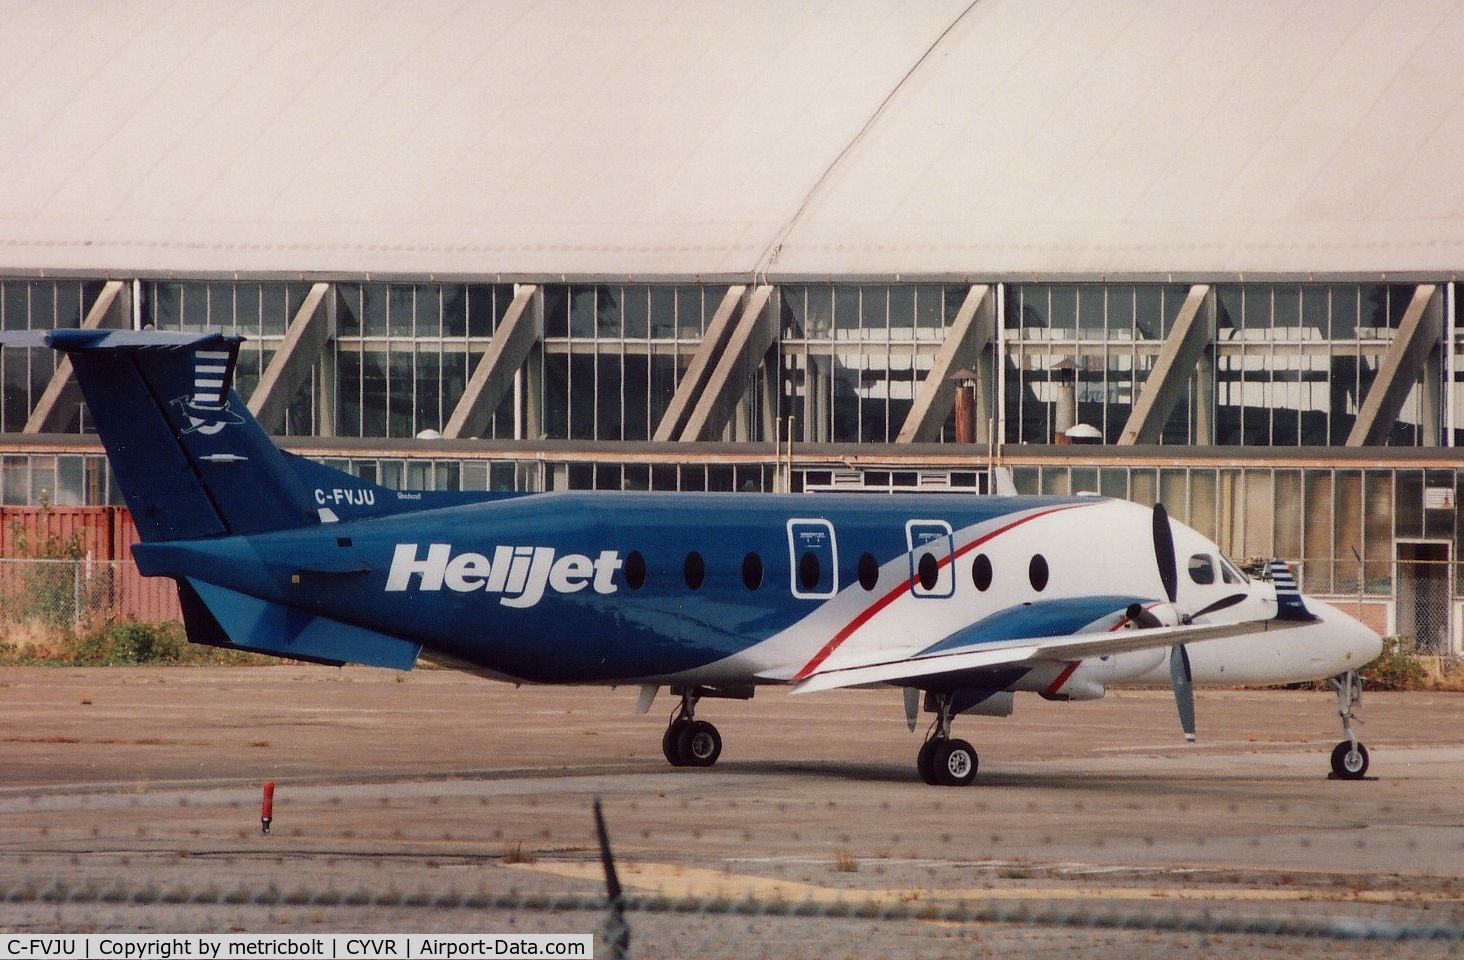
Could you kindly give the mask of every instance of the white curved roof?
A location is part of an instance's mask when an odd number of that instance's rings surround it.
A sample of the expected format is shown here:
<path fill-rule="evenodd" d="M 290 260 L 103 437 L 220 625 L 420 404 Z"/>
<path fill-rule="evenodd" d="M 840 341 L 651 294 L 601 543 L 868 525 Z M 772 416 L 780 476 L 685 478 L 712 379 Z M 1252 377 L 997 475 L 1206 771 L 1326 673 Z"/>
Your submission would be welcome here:
<path fill-rule="evenodd" d="M 690 3 L 673 0 L 564 0 L 198 3 L 0 2 L 0 270 L 577 276 L 1330 274 L 1451 273 L 1464 262 L 1464 9 L 1459 0 L 1175 0 L 968 0 Z"/>

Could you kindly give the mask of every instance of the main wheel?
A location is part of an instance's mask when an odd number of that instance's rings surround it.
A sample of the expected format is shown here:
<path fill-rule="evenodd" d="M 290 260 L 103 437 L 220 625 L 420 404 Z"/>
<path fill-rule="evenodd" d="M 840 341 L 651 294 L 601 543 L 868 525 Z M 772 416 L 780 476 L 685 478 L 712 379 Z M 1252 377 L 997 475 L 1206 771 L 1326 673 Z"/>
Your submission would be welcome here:
<path fill-rule="evenodd" d="M 672 766 L 680 766 L 687 765 L 679 750 L 679 739 L 681 734 L 690 723 L 684 719 L 679 719 L 669 724 L 663 736 L 662 741 L 663 755 Z"/>
<path fill-rule="evenodd" d="M 976 777 L 978 766 L 978 757 L 973 747 L 965 740 L 954 739 L 943 742 L 933 755 L 933 766 L 939 783 L 951 786 L 965 786 L 971 784 Z"/>
<path fill-rule="evenodd" d="M 917 770 L 922 781 L 929 785 L 937 785 L 940 781 L 937 776 L 934 764 L 934 757 L 936 749 L 946 741 L 938 739 L 930 739 L 923 743 L 917 755 Z"/>
<path fill-rule="evenodd" d="M 719 732 L 711 723 L 704 721 L 693 721 L 683 728 L 678 736 L 677 750 L 683 765 L 708 767 L 713 765 L 718 758 L 722 749 L 722 742 Z"/>
<path fill-rule="evenodd" d="M 1365 746 L 1359 742 L 1354 750 L 1352 742 L 1348 740 L 1337 743 L 1331 755 L 1331 766 L 1334 773 L 1339 779 L 1358 780 L 1363 778 L 1369 766 L 1369 755 Z"/>

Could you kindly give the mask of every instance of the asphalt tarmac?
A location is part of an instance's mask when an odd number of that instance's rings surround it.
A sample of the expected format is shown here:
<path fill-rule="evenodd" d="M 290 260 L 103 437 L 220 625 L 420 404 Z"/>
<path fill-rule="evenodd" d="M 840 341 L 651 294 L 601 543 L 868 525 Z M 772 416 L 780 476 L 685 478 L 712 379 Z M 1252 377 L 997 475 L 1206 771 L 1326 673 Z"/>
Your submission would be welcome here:
<path fill-rule="evenodd" d="M 660 736 L 674 702 L 664 691 L 646 716 L 634 714 L 637 689 L 518 688 L 447 671 L 278 666 L 221 668 L 0 668 L 0 927 L 8 931 L 389 932 L 598 929 L 604 915 L 592 906 L 605 889 L 590 807 L 599 796 L 625 891 L 712 904 L 746 900 L 775 915 L 798 903 L 815 914 L 858 903 L 884 919 L 849 920 L 631 910 L 632 956 L 954 956 L 1070 953 L 1131 958 L 1203 944 L 1211 955 L 1334 956 L 1347 942 L 1241 933 L 1260 922 L 1354 924 L 1359 931 L 1464 927 L 1464 694 L 1367 694 L 1361 709 L 1373 766 L 1363 782 L 1329 780 L 1328 754 L 1340 735 L 1334 695 L 1317 691 L 1198 691 L 1199 744 L 1184 745 L 1167 691 L 1112 691 L 1100 702 L 1066 704 L 1019 698 L 1013 718 L 958 718 L 955 731 L 980 750 L 981 770 L 973 788 L 926 787 L 913 770 L 921 734 L 907 731 L 898 690 L 844 691 L 800 697 L 769 688 L 749 702 L 703 700 L 697 716 L 717 723 L 726 746 L 713 769 L 670 769 L 660 754 Z M 953 922 L 907 915 L 963 904 L 989 911 L 1028 911 L 1028 922 Z M 1451 954 L 1464 942 L 1436 940 L 1366 945 L 1394 956 Z M 261 784 L 276 782 L 271 833 L 260 832 Z M 1188 918 L 1209 934 L 1173 931 Z M 542 897 L 578 897 L 546 910 Z"/>

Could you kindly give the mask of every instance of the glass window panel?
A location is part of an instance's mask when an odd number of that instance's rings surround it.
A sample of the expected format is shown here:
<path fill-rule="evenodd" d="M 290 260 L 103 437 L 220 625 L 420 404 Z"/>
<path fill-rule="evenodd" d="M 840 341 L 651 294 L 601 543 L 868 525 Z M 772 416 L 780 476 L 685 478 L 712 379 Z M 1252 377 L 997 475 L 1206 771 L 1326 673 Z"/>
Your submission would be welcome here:
<path fill-rule="evenodd" d="M 653 425 L 659 424 L 674 395 L 677 381 L 677 358 L 669 356 L 655 355 L 649 358 L 648 422 Z"/>
<path fill-rule="evenodd" d="M 596 357 L 596 374 L 602 387 L 593 398 L 596 421 L 596 440 L 622 440 L 624 436 L 623 425 L 628 413 L 622 406 L 624 383 L 620 356 L 605 351 Z"/>
<path fill-rule="evenodd" d="M 1396 536 L 1400 538 L 1417 538 L 1423 536 L 1423 473 L 1417 470 L 1398 470 L 1395 476 L 1395 512 Z"/>
<path fill-rule="evenodd" d="M 1362 571 L 1363 515 L 1362 503 L 1363 481 L 1361 470 L 1338 470 L 1334 476 L 1334 517 L 1333 522 L 1334 540 L 1332 548 L 1333 566 L 1332 591 L 1338 593 L 1355 593 L 1359 591 Z M 1278 502 L 1278 514 L 1283 512 Z"/>
<path fill-rule="evenodd" d="M 361 319 L 362 313 L 362 291 L 359 285 L 351 284 L 335 284 L 337 299 L 337 328 L 339 337 L 351 337 L 361 335 L 362 329 Z"/>
<path fill-rule="evenodd" d="M 644 339 L 651 337 L 650 314 L 650 289 L 643 286 L 620 288 L 625 338 Z"/>
<path fill-rule="evenodd" d="M 703 335 L 704 325 L 703 290 L 696 286 L 681 286 L 676 289 L 676 303 L 678 334 L 679 338 L 696 339 Z M 720 299 L 713 300 L 708 295 L 706 310 L 714 310 Z"/>
<path fill-rule="evenodd" d="M 1383 470 L 1370 470 L 1365 473 L 1365 495 L 1363 501 L 1365 514 L 1364 545 L 1364 588 L 1367 593 L 1392 594 L 1393 530 L 1393 513 L 1394 501 L 1392 472 Z"/>
<path fill-rule="evenodd" d="M 1155 470 L 1147 468 L 1134 468 L 1130 474 L 1131 501 L 1146 507 L 1152 507 L 1156 501 L 1157 487 L 1157 479 Z"/>
<path fill-rule="evenodd" d="M 387 371 L 387 354 L 383 351 L 366 351 L 361 356 L 361 435 L 369 437 L 384 437 L 389 435 L 387 429 L 388 386 Z"/>
<path fill-rule="evenodd" d="M 653 414 L 649 390 L 649 358 L 644 355 L 627 354 L 622 359 L 621 387 L 624 395 L 624 439 L 630 441 L 648 440 L 659 422 L 660 410 Z"/>
<path fill-rule="evenodd" d="M 416 408 L 414 392 L 415 383 L 414 356 L 410 351 L 394 350 L 389 353 L 389 410 L 388 437 L 410 437 L 415 435 L 415 412 Z"/>
<path fill-rule="evenodd" d="M 675 308 L 675 291 L 673 287 L 655 286 L 649 289 L 650 304 L 649 308 L 651 330 L 650 335 L 652 339 L 674 339 L 677 335 Z"/>
<path fill-rule="evenodd" d="M 1331 593 L 1331 567 L 1333 535 L 1333 474 L 1327 470 L 1308 470 L 1304 472 L 1305 498 L 1303 559 L 1304 589 L 1310 592 Z"/>
<path fill-rule="evenodd" d="M 511 490 L 518 489 L 517 482 L 518 473 L 515 464 L 511 462 L 504 463 L 500 462 L 493 462 L 490 467 L 489 478 L 490 490 Z"/>
<path fill-rule="evenodd" d="M 1031 495 L 1039 493 L 1040 476 L 1038 468 L 1032 467 L 1019 466 L 1011 468 L 1013 484 L 1019 494 Z"/>
<path fill-rule="evenodd" d="M 1086 284 L 1078 287 L 1077 322 L 1079 336 L 1085 339 L 1103 339 L 1105 335 L 1106 319 L 1106 304 L 1105 289 L 1102 285 Z"/>
<path fill-rule="evenodd" d="M 545 436 L 551 439 L 563 439 L 569 435 L 569 409 L 570 405 L 568 360 L 566 356 L 546 352 L 543 357 L 543 425 Z"/>
<path fill-rule="evenodd" d="M 1150 285 L 1140 285 L 1135 288 L 1135 338 L 1142 340 L 1159 340 L 1163 338 L 1164 325 L 1164 314 L 1163 291 L 1161 287 Z"/>
<path fill-rule="evenodd" d="M 28 289 L 24 281 L 7 281 L 0 284 L 0 329 L 9 330 L 22 330 L 29 329 Z"/>
<path fill-rule="evenodd" d="M 909 285 L 896 285 L 888 288 L 888 319 L 891 337 L 902 340 L 906 335 L 900 332 L 916 328 L 916 306 L 917 288 Z M 939 326 L 929 326 L 920 331 L 921 335 L 939 337 L 940 330 Z M 933 297 L 939 294 L 937 288 L 923 288 L 930 290 L 929 296 Z M 871 327 L 876 329 L 880 326 L 877 315 Z"/>
<path fill-rule="evenodd" d="M 1041 494 L 1046 495 L 1064 496 L 1071 494 L 1071 477 L 1068 467 L 1043 467 L 1041 471 Z"/>
<path fill-rule="evenodd" d="M 497 290 L 491 285 L 474 284 L 466 287 L 465 322 L 466 334 L 471 337 L 487 337 L 491 335 L 496 325 L 500 309 L 506 309 L 506 305 L 500 308 L 495 302 Z M 546 301 L 546 336 L 549 325 Z M 456 323 L 455 319 L 450 319 L 448 323 Z"/>
<path fill-rule="evenodd" d="M 705 466 L 698 464 L 688 464 L 679 467 L 679 479 L 680 489 L 684 491 L 706 491 L 706 475 Z"/>
<path fill-rule="evenodd" d="M 1294 340 L 1301 324 L 1301 297 L 1299 288 L 1290 286 L 1277 286 L 1272 289 L 1272 324 L 1275 339 Z"/>
<path fill-rule="evenodd" d="M 1216 539 L 1216 521 L 1218 504 L 1216 475 L 1213 470 L 1197 469 L 1190 472 L 1190 493 L 1189 524 L 1203 535 L 1213 540 Z"/>
<path fill-rule="evenodd" d="M 1171 515 L 1180 518 L 1188 518 L 1188 504 L 1187 475 L 1184 469 L 1167 468 L 1160 470 L 1160 500 Z"/>
<path fill-rule="evenodd" d="M 440 291 L 441 315 L 441 334 L 445 337 L 461 337 L 467 334 L 467 315 L 468 301 L 467 288 L 462 285 L 444 285 Z"/>
<path fill-rule="evenodd" d="M 650 489 L 661 491 L 673 491 L 677 489 L 678 472 L 675 465 L 652 464 L 651 468 Z"/>
<path fill-rule="evenodd" d="M 1424 536 L 1428 538 L 1441 539 L 1453 539 L 1455 506 L 1444 509 L 1427 509 L 1431 497 L 1425 496 L 1424 525 Z M 1434 491 L 1437 498 L 1452 497 L 1454 478 L 1452 470 L 1428 470 L 1425 474 L 1425 488 Z"/>
<path fill-rule="evenodd" d="M 833 285 L 832 315 L 825 316 L 815 310 L 815 303 L 821 305 L 822 297 L 817 301 L 810 295 L 810 310 L 809 321 L 815 325 L 809 332 L 810 337 L 828 338 L 834 335 L 834 331 L 847 331 L 859 327 L 861 308 L 860 288 L 849 285 Z"/>
<path fill-rule="evenodd" d="M 795 285 L 783 285 L 778 288 L 781 305 L 780 319 L 782 334 L 785 339 L 795 339 L 804 337 L 806 328 L 806 288 Z"/>
<path fill-rule="evenodd" d="M 1100 486 L 1099 493 L 1104 496 L 1124 499 L 1128 499 L 1128 487 L 1127 470 L 1120 467 L 1105 467 L 1100 469 Z"/>
<path fill-rule="evenodd" d="M 1294 560 L 1301 558 L 1303 554 L 1302 544 L 1303 510 L 1302 475 L 1299 470 L 1279 470 L 1275 472 L 1275 499 L 1272 507 L 1275 531 L 1275 554 L 1283 559 Z"/>
<path fill-rule="evenodd" d="M 595 331 L 598 336 L 606 338 L 622 338 L 624 331 L 624 322 L 618 287 L 603 286 L 595 289 Z"/>
<path fill-rule="evenodd" d="M 586 338 L 594 338 L 596 331 L 596 288 L 584 286 L 570 287 L 569 298 L 569 335 L 573 337 Z"/>
<path fill-rule="evenodd" d="M 387 302 L 388 322 L 387 329 L 390 336 L 399 337 L 414 336 L 415 289 L 412 285 L 392 284 L 387 287 Z"/>
<path fill-rule="evenodd" d="M 362 334 L 370 336 L 386 336 L 389 331 L 387 319 L 388 313 L 388 294 L 384 284 L 363 284 L 361 288 L 362 296 L 363 323 Z"/>
<path fill-rule="evenodd" d="M 3 487 L 3 494 L 0 499 L 6 505 L 26 505 L 29 501 L 29 465 L 27 456 L 5 456 L 0 462 L 0 487 Z"/>
<path fill-rule="evenodd" d="M 419 338 L 440 338 L 443 333 L 442 308 L 442 291 L 438 285 L 418 285 L 415 289 L 415 326 L 414 335 Z"/>

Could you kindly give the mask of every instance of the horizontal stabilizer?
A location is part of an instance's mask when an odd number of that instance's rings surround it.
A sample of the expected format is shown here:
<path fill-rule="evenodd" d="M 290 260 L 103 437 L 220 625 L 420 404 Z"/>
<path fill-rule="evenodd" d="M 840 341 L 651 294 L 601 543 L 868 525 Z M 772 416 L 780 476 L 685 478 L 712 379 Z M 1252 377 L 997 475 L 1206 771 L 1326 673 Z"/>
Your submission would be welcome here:
<path fill-rule="evenodd" d="M 180 591 L 186 614 L 188 610 L 187 594 L 191 591 L 205 607 L 231 646 L 250 651 L 275 656 L 335 664 L 353 663 L 403 670 L 412 669 L 421 648 L 419 644 L 216 586 L 188 577 L 185 585 Z M 221 645 L 217 636 L 200 638 L 196 641 Z M 190 621 L 190 640 L 194 638 Z"/>

